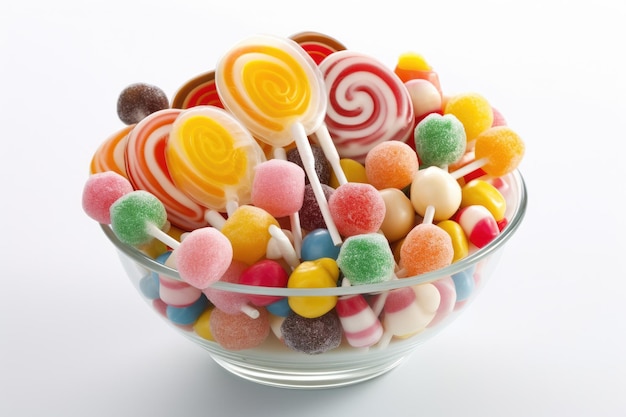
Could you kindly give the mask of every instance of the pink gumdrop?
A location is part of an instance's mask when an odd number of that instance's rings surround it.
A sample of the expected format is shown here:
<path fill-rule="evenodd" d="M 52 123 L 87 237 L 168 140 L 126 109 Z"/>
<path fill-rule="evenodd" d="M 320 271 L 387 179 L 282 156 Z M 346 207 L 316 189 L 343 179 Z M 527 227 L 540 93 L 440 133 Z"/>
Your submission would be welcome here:
<path fill-rule="evenodd" d="M 385 202 L 378 190 L 370 184 L 349 182 L 340 186 L 333 192 L 328 201 L 329 209 L 333 219 L 340 234 L 346 237 L 362 234 L 373 233 L 377 232 L 380 228 L 384 219 L 386 211 Z"/>
<path fill-rule="evenodd" d="M 234 351 L 253 348 L 263 343 L 269 335 L 271 330 L 270 324 L 269 313 L 263 308 L 259 310 L 259 316 L 256 318 L 252 318 L 247 315 L 242 313 L 234 314 L 229 314 L 217 308 L 211 314 L 209 321 L 211 333 L 216 342 L 226 349 Z"/>
<path fill-rule="evenodd" d="M 190 232 L 182 241 L 180 245 L 175 251 L 174 255 L 177 268 L 182 279 L 189 284 L 199 289 L 203 289 L 220 279 L 231 263 L 233 256 L 233 250 L 230 241 L 218 230 L 212 227 L 204 227 Z"/>
<path fill-rule="evenodd" d="M 113 171 L 106 171 L 104 172 L 96 173 L 89 176 L 84 186 L 82 197 L 82 206 L 87 215 L 102 224 L 111 224 L 110 211 L 111 205 L 118 199 L 124 195 L 133 191 L 133 188 L 129 180 L 123 176 Z"/>
<path fill-rule="evenodd" d="M 265 259 L 255 263 L 244 270 L 239 277 L 239 284 L 258 286 L 273 287 L 287 287 L 289 276 L 281 264 L 276 261 L 269 259 Z M 266 306 L 279 300 L 284 297 L 274 296 L 256 295 L 250 294 L 247 297 L 250 302 L 257 306 Z"/>
<path fill-rule="evenodd" d="M 258 316 L 258 311 L 248 305 L 248 295 L 243 293 L 228 291 L 209 287 L 202 290 L 209 300 L 214 304 L 216 308 L 228 314 L 236 314 L 244 312 L 251 317 Z M 233 260 L 227 270 L 220 278 L 220 282 L 239 283 L 239 278 L 248 265 L 239 261 Z"/>
<path fill-rule="evenodd" d="M 299 211 L 303 204 L 305 183 L 305 174 L 303 169 L 295 163 L 286 160 L 276 159 L 271 159 L 256 166 L 252 187 L 251 196 L 251 203 L 256 206 L 262 208 L 276 218 L 288 216 Z"/>
<path fill-rule="evenodd" d="M 498 224 L 489 210 L 483 206 L 479 205 L 471 205 L 460 209 L 456 216 L 456 221 L 460 224 L 466 235 L 470 243 L 480 248 L 484 247 L 500 234 L 500 230 Z"/>
<path fill-rule="evenodd" d="M 493 107 L 492 106 L 493 118 L 492 127 L 499 126 L 506 126 L 507 122 L 505 118 L 499 110 Z"/>

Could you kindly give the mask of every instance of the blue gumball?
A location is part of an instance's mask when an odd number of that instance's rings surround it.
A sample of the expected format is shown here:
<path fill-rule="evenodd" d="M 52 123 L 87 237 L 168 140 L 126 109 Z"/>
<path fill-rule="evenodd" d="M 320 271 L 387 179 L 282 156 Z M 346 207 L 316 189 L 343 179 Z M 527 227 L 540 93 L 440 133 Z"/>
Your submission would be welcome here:
<path fill-rule="evenodd" d="M 329 232 L 327 229 L 315 229 L 307 234 L 302 240 L 301 251 L 301 257 L 303 261 L 310 261 L 322 258 L 326 258 L 337 259 L 340 250 L 340 246 L 336 246 L 333 242 Z"/>
<path fill-rule="evenodd" d="M 475 268 L 471 267 L 452 275 L 451 277 L 454 283 L 457 297 L 457 301 L 463 301 L 467 299 L 471 295 L 474 290 L 475 286 L 474 273 L 474 269 Z"/>

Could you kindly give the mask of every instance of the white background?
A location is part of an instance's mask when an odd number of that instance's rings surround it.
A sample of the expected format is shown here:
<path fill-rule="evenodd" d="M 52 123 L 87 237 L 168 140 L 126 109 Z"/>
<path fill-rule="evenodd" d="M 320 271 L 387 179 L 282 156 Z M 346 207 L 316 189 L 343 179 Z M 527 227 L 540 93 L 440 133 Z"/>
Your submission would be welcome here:
<path fill-rule="evenodd" d="M 397 1 L 256 1 L 59 1 L 3 2 L 0 8 L 0 177 L 2 181 L 0 299 L 0 416 L 164 416 L 237 415 L 308 416 L 355 415 L 492 416 L 626 416 L 626 265 L 625 183 L 626 7 L 623 1 Z M 276 389 L 250 383 L 225 373 L 201 348 L 181 337 L 145 306 L 125 277 L 112 246 L 82 210 L 80 200 L 92 153 L 105 138 L 122 126 L 116 115 L 116 98 L 123 87 L 139 80 L 159 85 L 171 96 L 188 78 L 214 68 L 221 54 L 243 37 L 260 32 L 287 36 L 305 29 L 328 33 L 352 49 L 373 55 L 392 67 L 402 52 L 421 52 L 438 72 L 445 92 L 479 91 L 497 107 L 526 142 L 527 152 L 521 167 L 529 188 L 529 210 L 523 225 L 508 245 L 494 278 L 466 313 L 397 369 L 377 379 L 348 388 L 308 392 Z"/>

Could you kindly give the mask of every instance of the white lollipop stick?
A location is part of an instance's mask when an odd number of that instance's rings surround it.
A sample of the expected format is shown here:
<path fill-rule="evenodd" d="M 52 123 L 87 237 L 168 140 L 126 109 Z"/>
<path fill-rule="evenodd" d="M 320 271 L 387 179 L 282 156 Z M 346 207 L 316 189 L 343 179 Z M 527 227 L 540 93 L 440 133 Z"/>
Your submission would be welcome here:
<path fill-rule="evenodd" d="M 268 244 L 268 246 L 275 242 L 281 255 L 284 260 L 288 263 L 291 268 L 296 268 L 300 263 L 299 257 L 298 257 L 294 248 L 289 238 L 282 229 L 274 225 L 269 225 L 269 233 L 271 234 L 272 238 Z"/>
<path fill-rule="evenodd" d="M 340 157 L 330 135 L 325 123 L 322 123 L 319 129 L 315 132 L 315 136 L 332 168 L 340 186 L 348 182 L 343 169 L 340 164 Z"/>
<path fill-rule="evenodd" d="M 156 239 L 160 241 L 166 245 L 174 249 L 180 246 L 180 242 L 173 238 L 155 225 L 151 223 L 146 224 L 147 229 L 147 233 Z"/>
<path fill-rule="evenodd" d="M 450 173 L 450 176 L 456 180 L 484 166 L 489 160 L 488 158 L 481 158 L 475 160 L 460 168 Z"/>
<path fill-rule="evenodd" d="M 304 128 L 301 123 L 294 123 L 291 127 L 291 131 L 295 140 L 305 171 L 307 175 L 328 230 L 334 244 L 337 245 L 341 244 L 342 239 L 337 229 L 329 209 L 328 203 L 315 169 L 315 165 L 314 156 Z"/>

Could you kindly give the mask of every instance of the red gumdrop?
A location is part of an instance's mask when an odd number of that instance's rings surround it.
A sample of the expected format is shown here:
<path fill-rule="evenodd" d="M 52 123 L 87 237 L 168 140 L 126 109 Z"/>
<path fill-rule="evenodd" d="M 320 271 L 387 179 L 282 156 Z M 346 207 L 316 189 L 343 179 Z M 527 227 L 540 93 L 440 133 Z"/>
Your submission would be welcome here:
<path fill-rule="evenodd" d="M 244 270 L 239 277 L 239 283 L 245 285 L 272 287 L 286 287 L 289 277 L 284 268 L 276 261 L 269 259 L 265 259 L 255 263 Z M 276 296 L 256 295 L 248 294 L 247 297 L 250 302 L 257 306 L 266 306 L 279 300 L 284 297 Z"/>
<path fill-rule="evenodd" d="M 384 219 L 386 210 L 385 202 L 377 189 L 370 184 L 364 183 L 353 183 L 349 182 L 338 187 L 328 200 L 329 209 L 332 217 L 340 234 L 346 237 L 362 234 L 377 232 L 380 228 Z"/>

